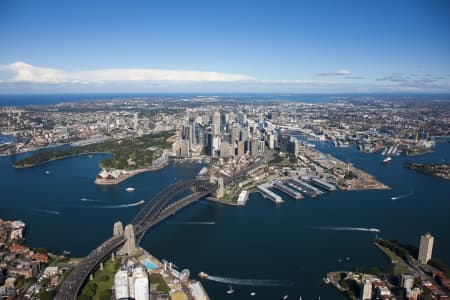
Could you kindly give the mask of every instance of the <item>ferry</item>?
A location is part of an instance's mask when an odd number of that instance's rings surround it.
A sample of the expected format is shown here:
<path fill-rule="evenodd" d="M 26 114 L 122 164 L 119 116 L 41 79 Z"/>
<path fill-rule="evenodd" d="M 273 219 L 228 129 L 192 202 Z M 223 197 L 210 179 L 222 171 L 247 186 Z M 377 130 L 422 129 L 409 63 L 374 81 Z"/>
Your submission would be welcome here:
<path fill-rule="evenodd" d="M 387 164 L 391 162 L 392 158 L 390 157 L 385 158 L 382 162 L 383 164 Z"/>
<path fill-rule="evenodd" d="M 130 187 L 129 187 L 125 189 L 127 192 L 133 192 L 135 189 L 136 188 Z"/>
<path fill-rule="evenodd" d="M 234 289 L 233 291 L 231 284 L 229 287 L 229 290 L 227 290 L 227 294 L 233 294 L 234 293 Z"/>
<path fill-rule="evenodd" d="M 208 278 L 208 274 L 202 271 L 202 272 L 199 273 L 199 277 L 202 278 Z"/>

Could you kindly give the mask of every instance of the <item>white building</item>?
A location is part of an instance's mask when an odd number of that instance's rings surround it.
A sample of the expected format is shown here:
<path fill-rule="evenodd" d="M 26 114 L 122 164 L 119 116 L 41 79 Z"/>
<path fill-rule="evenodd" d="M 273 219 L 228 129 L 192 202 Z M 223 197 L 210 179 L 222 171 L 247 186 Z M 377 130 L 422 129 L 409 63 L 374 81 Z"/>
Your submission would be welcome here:
<path fill-rule="evenodd" d="M 431 234 L 427 233 L 427 234 L 421 236 L 419 250 L 418 259 L 421 264 L 426 264 L 430 260 L 432 256 L 432 252 L 433 248 L 434 238 Z"/>
<path fill-rule="evenodd" d="M 116 299 L 127 298 L 129 298 L 128 277 L 128 272 L 125 270 L 119 270 L 115 275 L 114 281 L 115 287 L 115 293 Z"/>
<path fill-rule="evenodd" d="M 363 281 L 363 285 L 361 289 L 361 300 L 368 300 L 372 299 L 372 285 L 371 281 L 366 279 L 366 280 Z"/>
<path fill-rule="evenodd" d="M 134 270 L 133 274 L 134 280 L 134 299 L 137 300 L 148 300 L 149 298 L 149 281 L 145 268 L 141 267 L 139 267 Z"/>

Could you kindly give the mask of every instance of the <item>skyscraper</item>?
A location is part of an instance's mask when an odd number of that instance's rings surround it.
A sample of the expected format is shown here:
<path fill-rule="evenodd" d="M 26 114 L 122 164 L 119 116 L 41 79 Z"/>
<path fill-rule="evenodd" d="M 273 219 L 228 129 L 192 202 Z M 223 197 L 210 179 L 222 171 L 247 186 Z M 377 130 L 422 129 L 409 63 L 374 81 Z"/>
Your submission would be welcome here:
<path fill-rule="evenodd" d="M 421 264 L 425 264 L 430 260 L 432 256 L 432 252 L 433 248 L 434 238 L 431 234 L 427 233 L 427 234 L 421 236 L 419 249 L 418 260 Z"/>
<path fill-rule="evenodd" d="M 221 121 L 221 116 L 220 112 L 216 110 L 213 114 L 212 119 L 212 124 L 214 124 L 213 128 L 213 132 L 214 134 L 218 134 L 220 133 Z"/>
<path fill-rule="evenodd" d="M 365 279 L 363 282 L 363 285 L 361 289 L 361 297 L 360 295 L 361 300 L 368 300 L 372 299 L 372 284 L 369 280 Z"/>

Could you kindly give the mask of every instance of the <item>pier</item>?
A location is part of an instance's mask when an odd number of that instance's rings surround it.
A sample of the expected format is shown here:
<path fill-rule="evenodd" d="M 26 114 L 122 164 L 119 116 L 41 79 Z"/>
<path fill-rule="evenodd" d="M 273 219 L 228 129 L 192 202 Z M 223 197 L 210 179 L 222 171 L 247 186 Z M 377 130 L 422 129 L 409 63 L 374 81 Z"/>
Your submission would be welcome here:
<path fill-rule="evenodd" d="M 319 195 L 323 194 L 323 192 L 317 188 L 305 182 L 299 180 L 295 178 L 290 177 L 288 180 L 290 184 L 289 183 L 290 186 L 306 193 L 307 193 L 307 195 L 311 197 L 315 197 Z"/>
<path fill-rule="evenodd" d="M 259 185 L 258 184 L 257 188 L 262 194 L 265 198 L 268 198 L 276 203 L 280 203 L 284 202 L 280 196 L 273 192 L 269 189 L 272 185 L 268 183 L 263 184 Z"/>
<path fill-rule="evenodd" d="M 311 182 L 315 185 L 328 191 L 335 191 L 336 189 L 337 188 L 333 185 L 327 182 L 317 178 L 312 178 Z"/>
<path fill-rule="evenodd" d="M 273 188 L 274 188 L 280 191 L 297 200 L 302 199 L 303 197 L 303 195 L 297 190 L 291 187 L 287 186 L 281 182 L 277 181 L 273 184 Z"/>

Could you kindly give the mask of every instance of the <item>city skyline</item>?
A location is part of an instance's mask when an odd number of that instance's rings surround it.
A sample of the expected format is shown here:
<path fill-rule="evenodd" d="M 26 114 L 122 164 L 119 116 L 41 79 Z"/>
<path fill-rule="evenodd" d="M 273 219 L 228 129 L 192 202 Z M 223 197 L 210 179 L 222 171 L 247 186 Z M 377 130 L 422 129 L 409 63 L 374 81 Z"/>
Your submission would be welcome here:
<path fill-rule="evenodd" d="M 450 21 L 449 4 L 445 1 L 411 1 L 360 3 L 350 1 L 310 3 L 291 1 L 281 3 L 237 2 L 210 3 L 201 1 L 196 3 L 134 2 L 131 6 L 122 3 L 90 2 L 64 3 L 49 1 L 36 3 L 24 1 L 4 1 L 0 6 L 0 33 L 3 39 L 0 54 L 0 93 L 167 92 L 219 93 L 223 92 L 300 93 L 370 93 L 377 92 L 450 93 Z"/>

